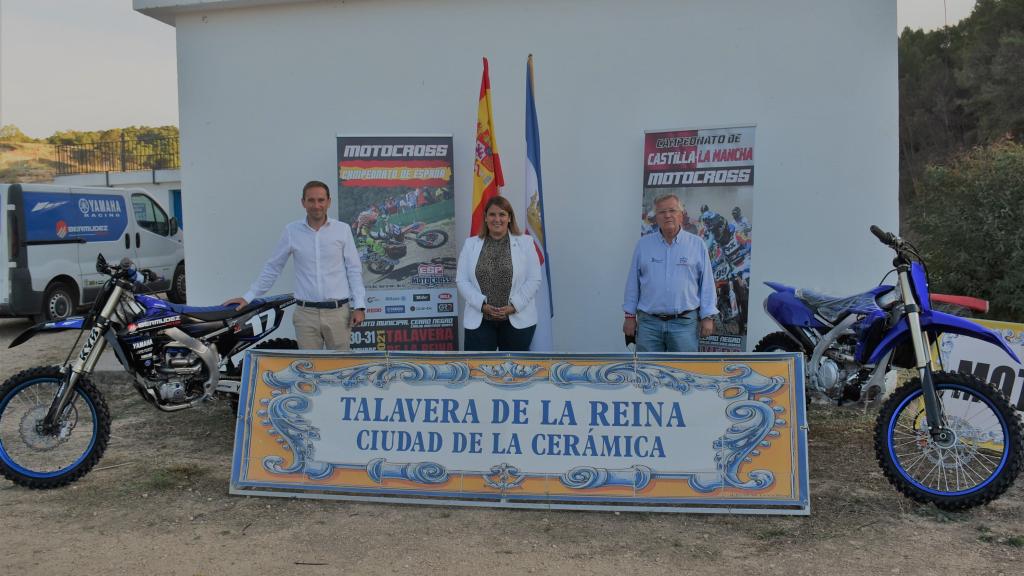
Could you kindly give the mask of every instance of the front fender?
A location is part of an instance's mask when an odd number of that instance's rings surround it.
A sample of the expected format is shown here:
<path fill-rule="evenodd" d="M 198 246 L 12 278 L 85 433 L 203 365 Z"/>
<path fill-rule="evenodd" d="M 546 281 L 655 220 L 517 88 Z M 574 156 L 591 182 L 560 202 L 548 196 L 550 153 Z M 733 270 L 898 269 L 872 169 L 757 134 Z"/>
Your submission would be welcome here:
<path fill-rule="evenodd" d="M 85 317 L 72 317 L 65 320 L 56 322 L 49 322 L 37 324 L 27 329 L 21 333 L 10 343 L 9 348 L 15 347 L 34 337 L 37 333 L 46 332 L 72 330 L 82 330 L 85 321 Z"/>
<path fill-rule="evenodd" d="M 998 346 L 1003 350 L 1016 362 L 1020 363 L 1020 359 L 999 333 L 966 319 L 933 310 L 930 314 L 923 314 L 920 318 L 922 330 L 931 336 L 933 343 L 939 333 L 952 333 L 972 337 Z M 867 364 L 877 364 L 883 355 L 910 336 L 910 332 L 907 322 L 901 321 L 898 326 L 887 334 L 872 353 Z"/>

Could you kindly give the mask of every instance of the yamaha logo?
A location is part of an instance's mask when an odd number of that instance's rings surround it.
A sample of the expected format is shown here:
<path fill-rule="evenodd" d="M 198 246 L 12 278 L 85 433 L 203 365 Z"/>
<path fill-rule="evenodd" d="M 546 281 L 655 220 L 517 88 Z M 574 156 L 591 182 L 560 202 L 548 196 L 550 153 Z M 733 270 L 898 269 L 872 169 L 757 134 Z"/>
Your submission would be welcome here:
<path fill-rule="evenodd" d="M 138 341 L 132 343 L 132 347 L 134 350 L 138 350 L 150 347 L 152 346 L 153 342 L 150 338 L 146 340 L 142 340 Z"/>
<path fill-rule="evenodd" d="M 116 218 L 122 216 L 122 204 L 119 198 L 81 198 L 78 202 L 78 207 L 83 216 L 89 218 Z"/>

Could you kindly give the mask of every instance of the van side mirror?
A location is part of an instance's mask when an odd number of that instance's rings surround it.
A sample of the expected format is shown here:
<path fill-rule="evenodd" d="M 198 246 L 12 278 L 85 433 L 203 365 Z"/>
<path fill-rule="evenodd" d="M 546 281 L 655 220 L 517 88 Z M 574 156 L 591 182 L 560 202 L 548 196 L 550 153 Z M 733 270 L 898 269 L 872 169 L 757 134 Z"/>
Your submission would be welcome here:
<path fill-rule="evenodd" d="M 172 216 L 169 220 L 169 236 L 173 236 L 177 234 L 179 230 L 179 226 L 176 217 Z"/>

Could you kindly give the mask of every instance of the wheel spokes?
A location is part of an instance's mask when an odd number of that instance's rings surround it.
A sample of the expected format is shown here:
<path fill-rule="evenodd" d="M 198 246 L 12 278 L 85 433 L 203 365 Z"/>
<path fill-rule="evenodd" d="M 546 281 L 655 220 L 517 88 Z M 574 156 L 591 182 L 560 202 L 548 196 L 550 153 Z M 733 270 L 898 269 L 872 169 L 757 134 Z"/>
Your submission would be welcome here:
<path fill-rule="evenodd" d="M 1003 436 L 992 431 L 999 428 L 999 419 L 990 406 L 975 395 L 964 391 L 955 405 L 959 412 L 951 416 L 947 414 L 947 425 L 956 438 L 951 446 L 939 446 L 924 427 L 925 423 L 920 401 L 908 401 L 895 416 L 890 432 L 890 447 L 897 463 L 912 480 L 927 488 L 941 492 L 959 492 L 975 488 L 987 482 L 999 468 L 1004 456 L 999 448 L 1005 445 Z M 948 396 L 943 396 L 946 403 L 952 402 Z"/>
<path fill-rule="evenodd" d="M 78 406 L 85 404 L 80 394 L 76 391 L 52 434 L 41 433 L 40 425 L 59 386 L 56 381 L 44 381 L 31 384 L 15 392 L 13 397 L 8 400 L 0 414 L 0 448 L 4 462 L 28 474 L 46 474 L 60 471 L 72 466 L 82 458 L 91 445 L 96 428 L 93 412 L 89 409 L 79 410 Z"/>

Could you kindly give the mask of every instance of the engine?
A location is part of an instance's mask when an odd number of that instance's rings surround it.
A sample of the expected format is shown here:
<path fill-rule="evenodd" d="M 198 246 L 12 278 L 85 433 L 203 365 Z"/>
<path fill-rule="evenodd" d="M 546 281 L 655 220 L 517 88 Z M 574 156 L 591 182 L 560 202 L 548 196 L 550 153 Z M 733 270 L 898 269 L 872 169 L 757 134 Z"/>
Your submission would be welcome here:
<path fill-rule="evenodd" d="M 175 405 L 191 402 L 203 394 L 204 384 L 209 376 L 207 367 L 198 354 L 161 334 L 147 334 L 127 341 L 138 373 L 147 388 L 155 392 L 156 398 L 161 404 Z"/>
<path fill-rule="evenodd" d="M 150 378 L 159 383 L 157 391 L 161 400 L 168 403 L 177 404 L 191 401 L 203 393 L 203 383 L 207 380 L 206 368 L 200 357 L 189 349 L 172 345 L 168 345 L 162 349 L 161 353 L 156 356 Z"/>
<path fill-rule="evenodd" d="M 852 334 L 840 336 L 833 345 L 825 351 L 816 370 L 817 384 L 821 392 L 833 400 L 849 399 L 850 393 L 857 389 L 853 384 L 857 384 L 859 377 L 860 366 L 855 359 L 856 338 Z"/>

